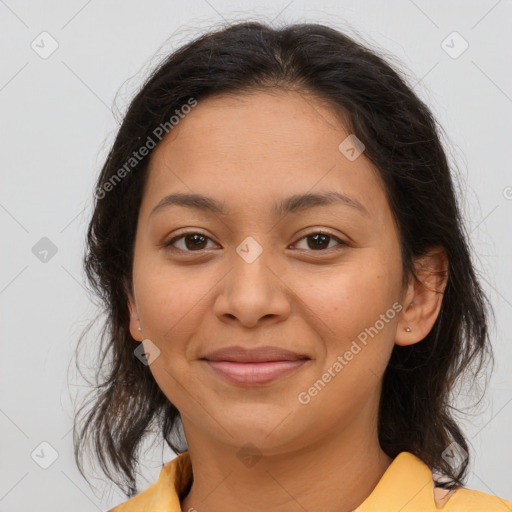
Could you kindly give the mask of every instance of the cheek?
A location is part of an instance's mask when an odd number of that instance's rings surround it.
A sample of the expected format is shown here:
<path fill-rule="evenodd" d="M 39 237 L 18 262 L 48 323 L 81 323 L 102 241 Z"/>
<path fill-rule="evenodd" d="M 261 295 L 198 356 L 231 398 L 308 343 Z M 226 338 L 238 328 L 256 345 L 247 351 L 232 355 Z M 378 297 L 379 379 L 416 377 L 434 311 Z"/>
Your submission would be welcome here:
<path fill-rule="evenodd" d="M 312 407 L 308 411 L 317 416 L 333 415 L 349 416 L 360 408 L 361 404 L 371 399 L 375 399 L 394 344 L 394 335 L 399 305 L 395 300 L 392 282 L 384 276 L 382 267 L 378 269 L 375 265 L 365 272 L 345 269 L 332 275 L 329 280 L 314 279 L 310 284 L 306 302 L 312 316 L 318 317 L 322 331 L 316 331 L 323 337 L 323 350 L 317 353 L 319 359 L 314 378 L 307 381 L 301 391 L 311 398 Z"/>
<path fill-rule="evenodd" d="M 204 314 L 204 308 L 208 300 L 208 291 L 213 284 L 208 285 L 208 279 L 187 277 L 187 272 L 171 271 L 169 266 L 161 265 L 150 265 L 137 275 L 136 289 L 144 325 L 144 336 L 152 341 L 159 349 L 159 356 L 150 364 L 150 370 L 159 387 L 169 400 L 181 411 L 188 411 L 191 406 L 191 397 L 195 396 L 196 384 L 191 377 L 187 354 L 190 339 L 196 335 L 200 319 Z"/>
<path fill-rule="evenodd" d="M 341 334 L 343 338 L 357 335 L 357 329 L 361 330 L 372 325 L 391 307 L 398 295 L 397 280 L 394 269 L 368 260 L 364 263 L 362 259 L 354 260 L 330 270 L 323 275 L 318 274 L 300 277 L 303 283 L 300 293 L 302 299 L 312 313 L 321 319 L 327 332 L 332 336 L 337 336 Z"/>
<path fill-rule="evenodd" d="M 205 275 L 201 278 L 191 271 L 173 271 L 169 268 L 153 266 L 140 273 L 136 282 L 136 289 L 141 309 L 141 315 L 144 320 L 146 333 L 156 344 L 163 346 L 166 350 L 170 348 L 177 348 L 185 342 L 193 333 L 198 324 L 198 317 L 202 315 L 208 301 L 208 292 L 214 283 L 207 285 L 209 281 Z M 173 344 L 169 342 L 172 338 Z"/>
<path fill-rule="evenodd" d="M 358 259 L 348 262 L 336 271 L 308 280 L 307 293 L 304 297 L 312 318 L 317 317 L 320 321 L 315 324 L 323 340 L 323 350 L 319 354 L 321 371 L 339 376 L 333 380 L 332 390 L 367 393 L 369 389 L 377 384 L 385 369 L 394 344 L 394 338 L 400 305 L 396 300 L 398 296 L 398 276 L 396 269 L 386 264 L 379 264 L 378 255 L 366 250 L 363 258 L 362 250 Z M 329 380 L 329 374 L 324 377 Z"/>

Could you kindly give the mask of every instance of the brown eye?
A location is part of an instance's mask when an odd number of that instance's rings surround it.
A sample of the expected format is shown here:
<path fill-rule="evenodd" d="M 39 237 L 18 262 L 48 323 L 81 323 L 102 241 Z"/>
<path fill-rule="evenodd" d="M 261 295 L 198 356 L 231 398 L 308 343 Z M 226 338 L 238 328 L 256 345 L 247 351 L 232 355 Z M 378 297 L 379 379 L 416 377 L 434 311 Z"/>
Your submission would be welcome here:
<path fill-rule="evenodd" d="M 173 238 L 164 244 L 164 247 L 173 247 L 179 250 L 191 252 L 198 250 L 202 250 L 206 248 L 207 241 L 211 239 L 200 233 L 194 232 L 188 232 Z M 179 241 L 184 241 L 181 247 L 174 246 Z"/>
<path fill-rule="evenodd" d="M 324 251 L 327 249 L 331 249 L 333 247 L 329 247 L 330 242 L 335 241 L 337 242 L 337 245 L 348 245 L 337 237 L 329 233 L 323 232 L 315 232 L 307 235 L 299 240 L 307 240 L 307 247 L 304 249 L 310 249 L 317 252 Z"/>
<path fill-rule="evenodd" d="M 207 245 L 210 238 L 198 232 L 187 232 L 173 238 L 163 244 L 163 247 L 178 251 L 187 252 L 199 252 L 202 250 L 208 249 Z M 316 252 L 326 252 L 330 249 L 335 248 L 331 245 L 333 241 L 339 246 L 347 246 L 348 244 L 332 234 L 326 232 L 316 231 L 303 237 L 298 241 L 306 240 L 307 246 L 299 249 L 304 250 L 308 250 Z M 178 243 L 182 244 L 179 247 Z"/>

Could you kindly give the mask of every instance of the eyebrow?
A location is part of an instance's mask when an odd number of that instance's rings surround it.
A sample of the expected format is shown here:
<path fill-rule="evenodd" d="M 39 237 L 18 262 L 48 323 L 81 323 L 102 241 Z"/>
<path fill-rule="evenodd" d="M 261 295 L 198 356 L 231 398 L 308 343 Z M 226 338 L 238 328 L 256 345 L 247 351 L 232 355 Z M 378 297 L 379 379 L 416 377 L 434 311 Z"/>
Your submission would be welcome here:
<path fill-rule="evenodd" d="M 288 214 L 306 210 L 310 208 L 335 204 L 340 204 L 354 208 L 366 216 L 370 216 L 368 210 L 357 200 L 339 192 L 330 191 L 322 193 L 314 193 L 296 194 L 282 200 L 273 206 L 273 213 L 277 216 L 284 216 Z M 157 212 L 172 205 L 176 205 L 222 215 L 227 215 L 228 211 L 225 204 L 213 198 L 198 194 L 174 193 L 163 197 L 150 213 L 150 217 Z"/>

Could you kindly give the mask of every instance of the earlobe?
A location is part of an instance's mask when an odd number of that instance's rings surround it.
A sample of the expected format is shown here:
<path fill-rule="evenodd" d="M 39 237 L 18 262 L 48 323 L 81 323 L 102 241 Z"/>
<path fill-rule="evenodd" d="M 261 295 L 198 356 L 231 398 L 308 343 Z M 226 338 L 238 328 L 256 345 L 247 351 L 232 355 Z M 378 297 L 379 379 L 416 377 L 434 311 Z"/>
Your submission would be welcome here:
<path fill-rule="evenodd" d="M 444 249 L 439 247 L 434 247 L 426 255 L 419 257 L 415 260 L 415 268 L 417 279 L 412 278 L 407 288 L 405 304 L 408 304 L 403 310 L 398 323 L 395 341 L 396 345 L 407 346 L 422 341 L 428 334 L 432 328 L 441 310 L 442 301 L 448 278 L 448 261 Z"/>
<path fill-rule="evenodd" d="M 129 327 L 131 336 L 137 341 L 142 341 L 143 337 L 142 336 L 140 322 L 136 304 L 133 296 L 131 292 L 128 292 L 128 306 L 130 319 L 129 320 Z"/>
<path fill-rule="evenodd" d="M 414 302 L 407 302 L 406 300 L 407 307 L 403 309 L 400 319 L 397 326 L 397 331 L 395 337 L 395 344 L 403 346 L 413 344 L 419 341 L 417 331 L 414 331 L 415 322 L 415 312 L 410 309 L 414 307 Z"/>

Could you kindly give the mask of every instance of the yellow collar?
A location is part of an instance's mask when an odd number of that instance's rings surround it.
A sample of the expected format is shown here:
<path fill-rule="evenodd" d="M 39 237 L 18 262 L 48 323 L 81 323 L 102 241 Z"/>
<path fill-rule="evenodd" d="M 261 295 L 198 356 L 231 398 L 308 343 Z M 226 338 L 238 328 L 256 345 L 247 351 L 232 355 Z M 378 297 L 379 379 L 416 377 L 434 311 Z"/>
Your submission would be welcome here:
<path fill-rule="evenodd" d="M 366 499 L 354 512 L 392 512 L 433 511 L 437 510 L 433 494 L 434 484 L 431 470 L 418 457 L 408 452 L 401 452 L 392 462 L 385 472 L 372 492 Z"/>
<path fill-rule="evenodd" d="M 482 512 L 512 512 L 512 502 L 478 491 L 460 488 L 450 497 L 443 507 L 437 507 L 434 498 L 434 483 L 431 470 L 416 456 L 408 452 L 401 452 L 391 463 L 372 492 L 354 512 Z M 192 480 L 192 469 L 188 450 L 166 464 L 162 469 L 158 481 L 147 489 L 109 512 L 140 512 L 140 510 L 150 510 L 156 512 L 181 512 L 180 499 Z"/>

